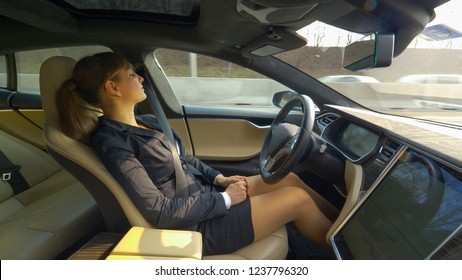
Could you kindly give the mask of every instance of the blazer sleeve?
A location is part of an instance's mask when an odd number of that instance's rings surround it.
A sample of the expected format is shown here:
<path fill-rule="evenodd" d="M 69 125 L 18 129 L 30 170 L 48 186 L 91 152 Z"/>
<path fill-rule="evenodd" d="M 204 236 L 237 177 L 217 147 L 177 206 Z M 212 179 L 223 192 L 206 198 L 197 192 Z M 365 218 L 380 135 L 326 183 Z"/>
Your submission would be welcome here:
<path fill-rule="evenodd" d="M 151 180 L 142 164 L 137 159 L 129 146 L 122 140 L 118 140 L 116 135 L 105 135 L 100 133 L 93 136 L 93 146 L 101 159 L 108 170 L 125 190 L 136 206 L 148 221 L 159 228 L 185 228 L 199 223 L 206 220 L 225 215 L 227 211 L 222 194 L 215 192 L 210 192 L 197 194 L 189 197 L 176 197 L 170 198 L 164 195 Z"/>
<path fill-rule="evenodd" d="M 197 158 L 191 155 L 186 155 L 185 157 L 185 161 L 192 165 L 208 180 L 210 184 L 213 184 L 215 177 L 222 173 L 219 171 L 207 165 Z"/>

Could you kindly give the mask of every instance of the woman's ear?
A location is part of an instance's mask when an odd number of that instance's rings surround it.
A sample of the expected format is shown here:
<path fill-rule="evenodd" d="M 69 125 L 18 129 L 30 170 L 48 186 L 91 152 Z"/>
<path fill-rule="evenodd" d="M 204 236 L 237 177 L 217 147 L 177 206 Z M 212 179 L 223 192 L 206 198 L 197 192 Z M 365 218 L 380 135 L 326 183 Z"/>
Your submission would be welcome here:
<path fill-rule="evenodd" d="M 114 81 L 110 80 L 107 80 L 104 84 L 104 88 L 107 93 L 112 96 L 121 96 L 121 94 L 117 85 Z"/>

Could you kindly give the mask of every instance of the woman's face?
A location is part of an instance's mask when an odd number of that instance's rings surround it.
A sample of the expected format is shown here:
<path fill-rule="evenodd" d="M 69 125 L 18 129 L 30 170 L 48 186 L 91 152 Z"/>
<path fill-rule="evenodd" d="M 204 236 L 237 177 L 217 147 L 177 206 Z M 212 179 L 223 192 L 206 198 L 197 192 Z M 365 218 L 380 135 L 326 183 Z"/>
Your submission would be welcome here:
<path fill-rule="evenodd" d="M 120 71 L 119 75 L 119 79 L 117 82 L 121 96 L 124 101 L 131 103 L 136 104 L 146 99 L 146 94 L 144 93 L 144 89 L 142 85 L 144 79 L 133 71 L 133 69 L 125 69 Z"/>

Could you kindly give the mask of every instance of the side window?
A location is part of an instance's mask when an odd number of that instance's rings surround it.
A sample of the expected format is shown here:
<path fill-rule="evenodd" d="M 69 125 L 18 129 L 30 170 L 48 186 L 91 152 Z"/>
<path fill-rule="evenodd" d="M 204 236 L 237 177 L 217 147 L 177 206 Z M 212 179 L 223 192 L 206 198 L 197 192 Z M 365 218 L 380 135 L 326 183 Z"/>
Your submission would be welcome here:
<path fill-rule="evenodd" d="M 6 88 L 7 86 L 7 76 L 6 71 L 7 67 L 6 64 L 6 60 L 5 56 L 0 56 L 0 88 Z"/>
<path fill-rule="evenodd" d="M 232 63 L 202 55 L 173 50 L 161 49 L 157 49 L 154 53 L 156 59 L 164 71 L 180 103 L 184 105 L 197 105 L 254 106 L 275 107 L 272 103 L 273 94 L 279 91 L 288 90 L 287 87 L 256 72 Z"/>
<path fill-rule="evenodd" d="M 15 54 L 18 78 L 18 91 L 22 92 L 39 93 L 39 74 L 40 68 L 43 62 L 50 57 L 55 56 L 67 56 L 78 60 L 83 57 L 89 55 L 99 52 L 110 51 L 108 48 L 101 46 L 81 46 L 77 47 L 72 47 L 47 49 L 19 52 Z"/>

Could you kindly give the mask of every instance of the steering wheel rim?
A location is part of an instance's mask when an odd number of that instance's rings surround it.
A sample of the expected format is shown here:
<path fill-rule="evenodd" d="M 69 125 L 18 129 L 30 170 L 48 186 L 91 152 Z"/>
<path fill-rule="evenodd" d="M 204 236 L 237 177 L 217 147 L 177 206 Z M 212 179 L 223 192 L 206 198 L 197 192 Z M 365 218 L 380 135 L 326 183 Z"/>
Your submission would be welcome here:
<path fill-rule="evenodd" d="M 434 217 L 440 208 L 442 203 L 445 191 L 445 180 L 441 169 L 436 162 L 429 158 L 416 153 L 412 153 L 403 164 L 405 165 L 412 164 L 410 165 L 420 164 L 425 168 L 429 179 L 423 186 L 423 189 L 416 186 L 422 182 L 419 178 L 412 178 L 409 184 L 402 184 L 406 181 L 401 175 L 395 176 L 386 176 L 381 184 L 384 185 L 376 190 L 376 195 L 382 199 L 375 201 L 377 208 L 392 208 L 394 212 L 399 211 L 399 216 L 402 220 L 401 223 L 405 223 L 414 230 L 424 229 Z M 369 223 L 370 219 L 366 217 L 367 211 L 359 215 L 365 215 L 366 219 L 362 219 L 362 225 L 374 232 L 378 233 L 382 232 L 382 224 L 378 223 Z M 411 166 L 412 170 L 417 170 L 415 166 Z M 414 176 L 411 172 L 408 176 Z M 419 200 L 415 199 L 419 196 Z"/>
<path fill-rule="evenodd" d="M 411 162 L 416 162 L 422 164 L 426 168 L 429 175 L 430 180 L 427 187 L 425 200 L 419 202 L 415 200 L 409 200 L 410 208 L 413 208 L 413 213 L 418 213 L 418 215 L 413 217 L 412 222 L 417 228 L 421 228 L 425 226 L 434 216 L 439 209 L 441 205 L 443 198 L 445 190 L 445 180 L 442 172 L 440 168 L 437 163 L 430 159 L 426 157 L 416 153 L 412 157 Z"/>
<path fill-rule="evenodd" d="M 296 165 L 300 160 L 302 156 L 311 143 L 311 135 L 313 128 L 315 115 L 314 104 L 312 100 L 307 95 L 300 95 L 291 99 L 282 107 L 272 124 L 263 143 L 260 155 L 259 165 L 260 169 L 260 174 L 265 182 L 271 184 L 278 182 L 288 174 Z M 300 126 L 283 122 L 288 115 L 297 105 L 301 105 L 303 114 L 303 118 Z"/>

